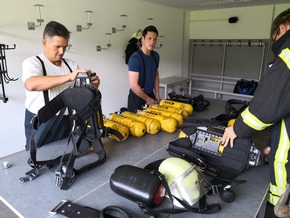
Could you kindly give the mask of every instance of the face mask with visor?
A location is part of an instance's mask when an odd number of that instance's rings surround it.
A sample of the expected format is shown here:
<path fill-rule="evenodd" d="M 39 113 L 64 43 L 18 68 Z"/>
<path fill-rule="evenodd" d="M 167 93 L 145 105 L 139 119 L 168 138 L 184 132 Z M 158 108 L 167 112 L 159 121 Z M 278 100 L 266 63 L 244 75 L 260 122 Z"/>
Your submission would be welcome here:
<path fill-rule="evenodd" d="M 170 190 L 173 197 L 173 202 L 175 206 L 180 207 L 185 207 L 175 198 L 178 198 L 183 201 L 192 206 L 211 189 L 212 185 L 202 173 L 197 165 L 193 165 L 190 163 L 180 158 L 171 157 L 166 159 L 160 164 L 159 168 L 159 172 L 164 175 L 167 182 Z"/>

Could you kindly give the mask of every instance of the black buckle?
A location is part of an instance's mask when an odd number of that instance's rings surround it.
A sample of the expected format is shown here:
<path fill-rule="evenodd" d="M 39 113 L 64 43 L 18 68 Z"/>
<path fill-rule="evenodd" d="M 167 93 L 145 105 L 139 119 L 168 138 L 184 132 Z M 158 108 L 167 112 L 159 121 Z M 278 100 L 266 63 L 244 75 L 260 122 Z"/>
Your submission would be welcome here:
<path fill-rule="evenodd" d="M 30 122 L 33 128 L 33 129 L 38 130 L 39 124 L 39 120 L 37 115 L 35 115 L 31 120 L 31 122 Z"/>
<path fill-rule="evenodd" d="M 29 175 L 25 177 L 21 177 L 20 176 L 19 181 L 23 183 L 29 181 L 33 180 L 38 177 L 39 173 L 37 169 L 35 169 L 33 170 L 28 172 L 27 175 Z"/>
<path fill-rule="evenodd" d="M 104 130 L 102 134 L 103 139 L 104 138 L 107 138 L 109 136 L 110 132 L 111 129 L 108 127 L 104 127 L 104 129 L 102 130 Z"/>
<path fill-rule="evenodd" d="M 84 217 L 89 218 L 93 218 L 100 217 L 100 211 L 97 210 L 89 207 L 84 207 L 71 202 L 71 201 L 66 200 L 62 200 L 58 205 L 49 212 L 52 215 L 60 214 L 71 218 L 82 218 Z"/>
<path fill-rule="evenodd" d="M 69 186 L 73 183 L 75 176 L 75 174 L 73 170 L 71 175 L 67 175 L 66 171 L 67 166 L 63 165 L 56 169 L 55 174 L 55 186 L 60 187 L 62 189 L 63 189 L 67 190 Z"/>
<path fill-rule="evenodd" d="M 220 192 L 218 186 L 219 185 L 213 185 L 211 189 L 212 189 L 212 194 L 215 195 L 219 193 Z"/>

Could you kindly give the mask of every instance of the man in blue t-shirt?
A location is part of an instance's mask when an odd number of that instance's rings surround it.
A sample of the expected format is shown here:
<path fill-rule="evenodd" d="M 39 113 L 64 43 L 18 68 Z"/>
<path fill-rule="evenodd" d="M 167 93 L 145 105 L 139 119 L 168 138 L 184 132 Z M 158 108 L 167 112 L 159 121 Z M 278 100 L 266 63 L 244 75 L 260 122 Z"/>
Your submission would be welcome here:
<path fill-rule="evenodd" d="M 135 112 L 145 106 L 145 104 L 150 105 L 156 103 L 156 101 L 160 100 L 159 89 L 159 70 L 158 72 L 159 62 L 160 58 L 158 53 L 152 50 L 156 47 L 158 35 L 158 30 L 152 25 L 147 27 L 143 30 L 141 42 L 143 43 L 140 49 L 131 55 L 128 65 L 129 74 L 129 81 L 130 87 L 128 99 L 128 111 Z"/>

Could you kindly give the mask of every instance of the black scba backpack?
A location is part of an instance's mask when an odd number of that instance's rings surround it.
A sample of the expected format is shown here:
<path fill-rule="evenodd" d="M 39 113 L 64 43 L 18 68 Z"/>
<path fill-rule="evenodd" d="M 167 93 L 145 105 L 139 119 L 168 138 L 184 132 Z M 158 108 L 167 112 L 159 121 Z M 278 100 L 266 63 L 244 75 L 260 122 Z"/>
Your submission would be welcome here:
<path fill-rule="evenodd" d="M 204 119 L 206 118 L 196 118 L 188 116 L 189 117 L 184 118 L 184 123 L 187 124 L 193 124 L 196 126 L 207 126 L 211 125 L 222 126 L 227 126 L 229 121 L 233 119 L 235 119 L 249 106 L 249 102 L 236 99 L 230 99 L 226 101 L 225 108 L 225 113 L 212 118 Z"/>
<path fill-rule="evenodd" d="M 201 112 L 205 110 L 209 105 L 210 104 L 208 100 L 203 97 L 203 95 L 201 95 L 194 97 L 183 95 L 177 94 L 173 91 L 174 92 L 169 93 L 169 99 L 171 100 L 180 102 L 185 103 L 191 104 L 193 107 L 195 112 Z"/>
<path fill-rule="evenodd" d="M 224 147 L 221 142 L 222 137 L 225 127 L 221 126 L 216 126 L 198 127 L 193 124 L 182 127 L 182 130 L 185 136 L 174 141 L 170 142 L 167 150 L 170 155 L 182 158 L 199 166 L 207 173 L 218 178 L 231 180 L 233 179 L 251 166 L 256 166 L 264 164 L 264 154 L 254 146 L 251 138 L 235 138 L 233 149 L 230 146 Z"/>
<path fill-rule="evenodd" d="M 79 73 L 74 87 L 66 89 L 50 101 L 43 107 L 39 111 L 36 117 L 33 118 L 32 124 L 35 131 L 34 132 L 31 137 L 30 158 L 28 159 L 28 163 L 33 169 L 25 174 L 27 175 L 18 179 L 22 182 L 26 182 L 34 179 L 39 176 L 39 171 L 47 168 L 55 170 L 55 186 L 59 186 L 62 189 L 67 190 L 72 183 L 76 175 L 80 174 L 103 164 L 106 158 L 106 154 L 100 137 L 106 137 L 110 134 L 114 134 L 117 138 L 122 138 L 120 133 L 112 129 L 104 127 L 101 104 L 101 92 L 91 84 L 89 76 L 87 73 Z M 37 151 L 42 145 L 43 140 L 40 140 L 39 144 L 35 144 L 34 137 L 40 125 L 51 119 L 54 119 L 53 123 L 43 138 L 53 132 L 59 124 L 67 108 L 70 113 L 71 128 L 71 132 L 68 138 L 67 147 L 72 144 L 72 151 L 50 160 L 37 160 Z M 95 161 L 89 163 L 78 169 L 74 168 L 75 160 L 81 156 L 80 151 L 83 145 L 88 148 L 91 146 L 95 155 Z"/>
<path fill-rule="evenodd" d="M 181 129 L 183 132 L 180 138 L 169 143 L 168 151 L 171 155 L 183 158 L 203 168 L 207 172 L 212 174 L 216 177 L 224 179 L 233 179 L 240 174 L 250 166 L 257 166 L 264 163 L 264 154 L 254 146 L 251 138 L 235 138 L 233 149 L 230 146 L 224 147 L 221 142 L 224 131 L 229 121 L 238 117 L 241 112 L 249 106 L 249 102 L 236 99 L 230 99 L 226 101 L 225 108 L 225 114 L 218 115 L 217 117 L 209 119 L 203 119 L 188 117 L 185 120 Z"/>
<path fill-rule="evenodd" d="M 133 37 L 134 38 L 131 38 L 128 42 L 128 44 L 125 50 L 125 63 L 128 64 L 130 58 L 133 53 L 139 49 L 140 42 L 141 41 L 137 39 Z"/>

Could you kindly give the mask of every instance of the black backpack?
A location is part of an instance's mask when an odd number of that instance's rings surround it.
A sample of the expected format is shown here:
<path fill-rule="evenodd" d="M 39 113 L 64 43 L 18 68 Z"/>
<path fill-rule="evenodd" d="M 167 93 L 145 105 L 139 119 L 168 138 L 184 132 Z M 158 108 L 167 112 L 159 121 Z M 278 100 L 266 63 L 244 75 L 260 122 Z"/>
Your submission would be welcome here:
<path fill-rule="evenodd" d="M 140 40 L 139 42 L 139 40 L 135 38 L 131 38 L 128 42 L 128 44 L 125 51 L 125 63 L 128 64 L 130 58 L 133 53 L 139 49 Z"/>

